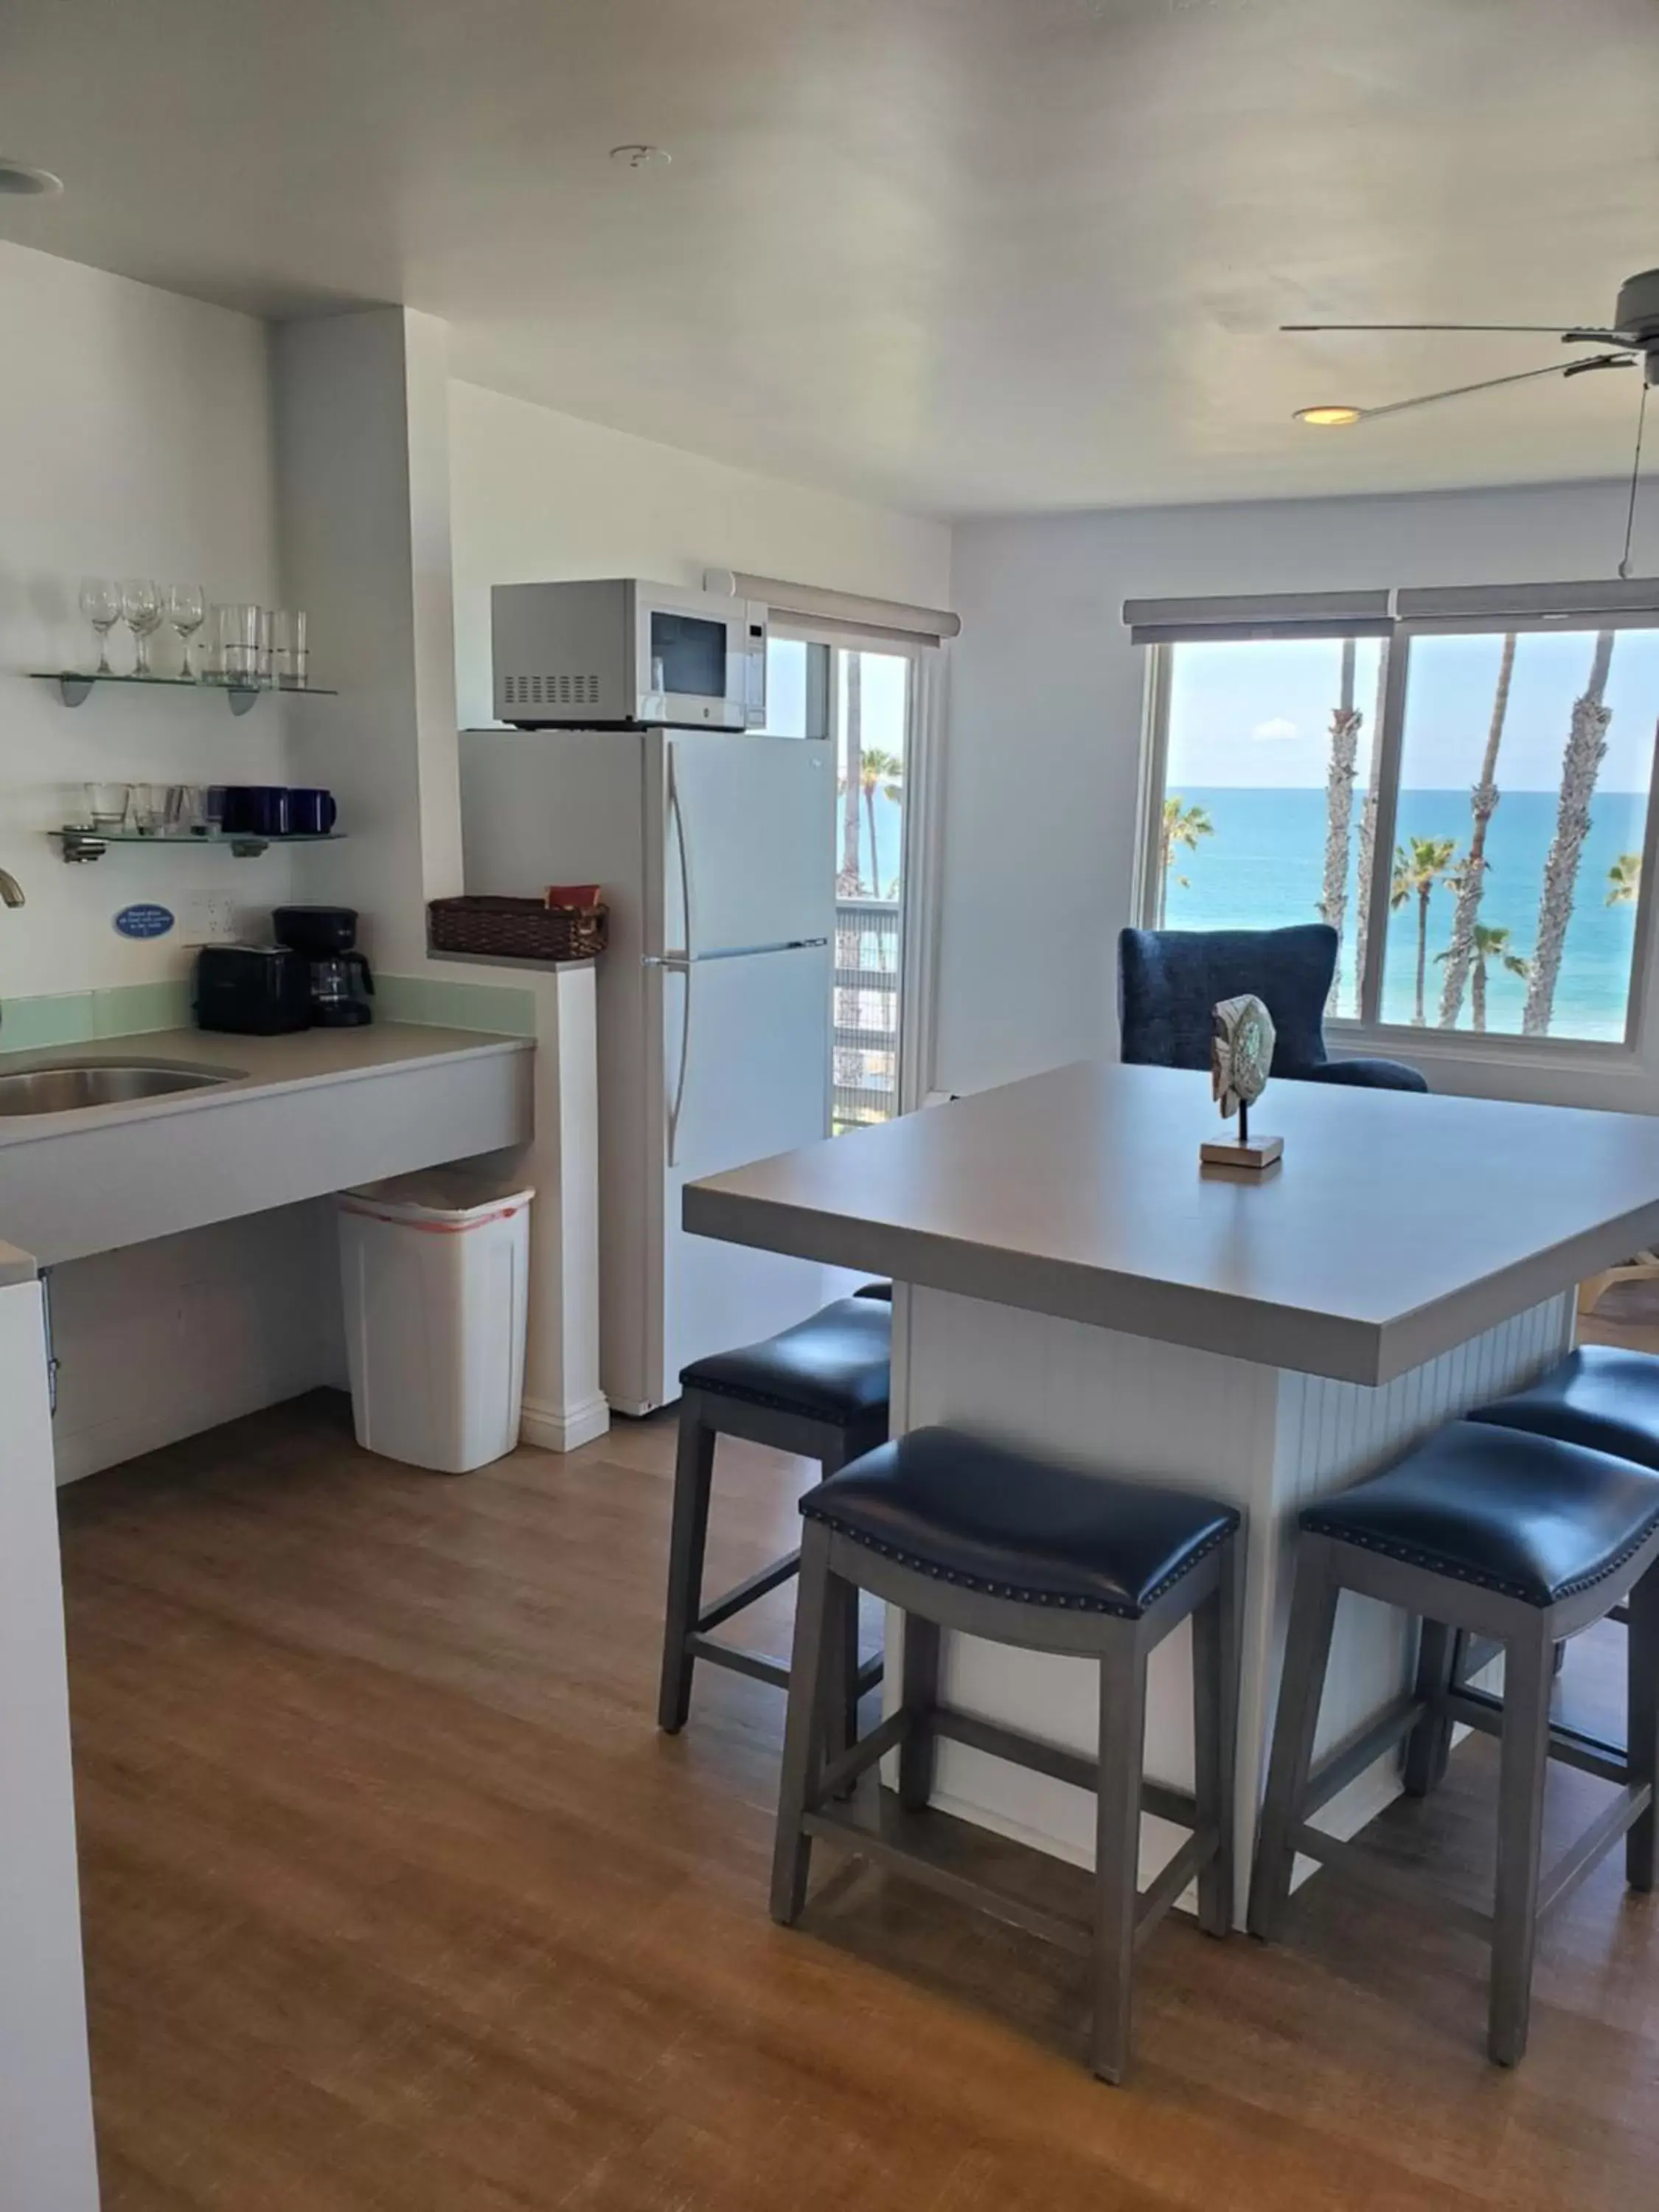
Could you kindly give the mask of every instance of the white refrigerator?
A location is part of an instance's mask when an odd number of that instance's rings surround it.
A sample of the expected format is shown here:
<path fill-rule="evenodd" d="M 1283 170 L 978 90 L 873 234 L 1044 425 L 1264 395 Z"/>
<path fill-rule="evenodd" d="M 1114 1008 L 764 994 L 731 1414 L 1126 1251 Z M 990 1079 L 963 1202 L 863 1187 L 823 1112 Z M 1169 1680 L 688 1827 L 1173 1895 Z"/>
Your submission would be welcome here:
<path fill-rule="evenodd" d="M 469 892 L 538 896 L 549 884 L 599 881 L 611 906 L 611 936 L 598 975 L 602 1384 L 613 1408 L 639 1415 L 678 1397 L 679 1370 L 695 1358 L 757 1340 L 809 1315 L 830 1296 L 824 1271 L 813 1264 L 687 1236 L 679 1224 L 684 1183 L 820 1139 L 830 1134 L 836 793 L 830 742 L 698 732 L 519 731 L 491 728 L 460 733 L 465 882 Z"/>

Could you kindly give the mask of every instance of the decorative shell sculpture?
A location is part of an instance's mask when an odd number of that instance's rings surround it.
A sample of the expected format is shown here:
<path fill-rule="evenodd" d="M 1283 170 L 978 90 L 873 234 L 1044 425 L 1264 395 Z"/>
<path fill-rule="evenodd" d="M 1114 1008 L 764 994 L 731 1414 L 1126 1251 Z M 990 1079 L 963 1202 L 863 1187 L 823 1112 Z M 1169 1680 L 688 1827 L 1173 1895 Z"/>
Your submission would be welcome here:
<path fill-rule="evenodd" d="M 1254 1104 L 1266 1087 L 1276 1040 L 1273 1022 L 1263 1002 L 1253 994 L 1244 994 L 1216 1004 L 1212 1015 L 1212 1095 L 1223 1116 L 1229 1119 Z"/>

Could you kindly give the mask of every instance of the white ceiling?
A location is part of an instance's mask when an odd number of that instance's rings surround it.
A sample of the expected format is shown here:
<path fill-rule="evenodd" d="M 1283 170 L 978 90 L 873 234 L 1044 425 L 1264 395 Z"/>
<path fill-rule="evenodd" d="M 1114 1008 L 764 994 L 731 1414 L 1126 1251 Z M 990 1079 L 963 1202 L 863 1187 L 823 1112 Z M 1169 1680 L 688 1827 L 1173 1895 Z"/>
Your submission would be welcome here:
<path fill-rule="evenodd" d="M 1638 391 L 1634 372 L 1543 383 L 1322 437 L 1288 422 L 1294 406 L 1331 398 L 1376 404 L 1549 360 L 1547 337 L 1290 338 L 1273 326 L 1308 319 L 1606 319 L 1622 277 L 1659 262 L 1659 11 L 1651 0 L 12 0 L 0 21 L 0 152 L 59 171 L 70 188 L 58 201 L 0 201 L 0 236 L 270 315 L 369 300 L 407 301 L 453 323 L 456 373 L 605 422 L 760 469 L 944 514 L 1617 475 L 1627 465 Z M 640 139 L 672 149 L 672 167 L 632 173 L 606 159 L 612 144 Z"/>

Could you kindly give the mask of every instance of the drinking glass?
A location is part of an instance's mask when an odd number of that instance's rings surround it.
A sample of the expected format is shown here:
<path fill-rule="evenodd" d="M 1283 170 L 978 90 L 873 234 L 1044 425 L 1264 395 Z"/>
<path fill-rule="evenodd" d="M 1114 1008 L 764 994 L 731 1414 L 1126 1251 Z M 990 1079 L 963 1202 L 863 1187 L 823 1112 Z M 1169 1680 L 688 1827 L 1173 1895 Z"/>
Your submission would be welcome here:
<path fill-rule="evenodd" d="M 191 661 L 191 640 L 203 624 L 206 612 L 205 595 L 202 586 L 174 585 L 167 592 L 166 617 L 179 635 L 182 652 L 181 674 L 185 680 L 195 681 L 197 672 Z"/>
<path fill-rule="evenodd" d="M 222 676 L 225 683 L 246 687 L 257 682 L 261 610 L 257 605 L 236 604 L 220 606 L 218 615 Z"/>
<path fill-rule="evenodd" d="M 130 787 L 129 807 L 132 826 L 142 836 L 156 836 L 166 827 L 167 814 L 168 787 L 137 782 Z"/>
<path fill-rule="evenodd" d="M 99 646 L 98 675 L 112 675 L 107 654 L 108 633 L 122 616 L 122 596 L 119 586 L 112 580 L 88 577 L 82 580 L 79 597 L 80 610 L 96 631 Z"/>
<path fill-rule="evenodd" d="M 155 582 L 146 580 L 129 580 L 121 589 L 122 613 L 135 639 L 135 673 L 142 678 L 150 677 L 149 640 L 162 622 L 161 596 Z"/>
<path fill-rule="evenodd" d="M 126 784 L 88 782 L 84 787 L 88 819 L 91 828 L 106 835 L 117 833 L 126 825 L 130 791 Z"/>
<path fill-rule="evenodd" d="M 203 794 L 204 835 L 216 836 L 223 830 L 226 804 L 225 787 L 207 787 Z"/>
<path fill-rule="evenodd" d="M 273 680 L 275 663 L 275 612 L 270 609 L 262 607 L 258 610 L 257 673 L 262 683 Z"/>
<path fill-rule="evenodd" d="M 304 610 L 277 610 L 275 617 L 275 666 L 278 681 L 295 688 L 305 688 L 308 677 L 307 617 Z"/>

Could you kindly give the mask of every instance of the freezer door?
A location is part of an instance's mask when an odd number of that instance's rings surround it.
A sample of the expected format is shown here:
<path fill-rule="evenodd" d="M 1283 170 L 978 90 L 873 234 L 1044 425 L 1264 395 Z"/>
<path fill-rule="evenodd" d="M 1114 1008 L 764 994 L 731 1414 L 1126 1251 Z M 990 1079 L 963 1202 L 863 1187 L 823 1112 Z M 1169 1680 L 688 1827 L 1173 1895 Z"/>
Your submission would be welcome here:
<path fill-rule="evenodd" d="M 835 779 L 833 752 L 829 742 L 694 732 L 660 738 L 664 882 L 661 923 L 664 951 L 692 957 L 829 939 L 834 927 Z"/>
<path fill-rule="evenodd" d="M 827 1138 L 830 1121 L 831 951 L 824 946 L 693 963 L 684 969 L 655 971 L 664 1042 L 662 1234 L 664 1297 L 660 1363 L 663 1399 L 677 1395 L 678 1371 L 695 1358 L 763 1338 L 810 1315 L 826 1301 L 824 1271 L 819 1265 L 686 1235 L 681 1228 L 681 1194 L 688 1182 Z"/>

